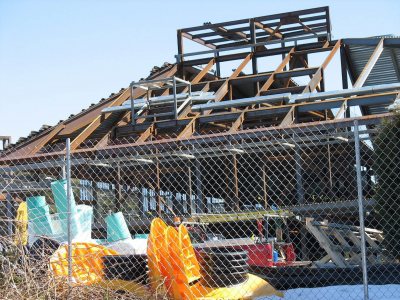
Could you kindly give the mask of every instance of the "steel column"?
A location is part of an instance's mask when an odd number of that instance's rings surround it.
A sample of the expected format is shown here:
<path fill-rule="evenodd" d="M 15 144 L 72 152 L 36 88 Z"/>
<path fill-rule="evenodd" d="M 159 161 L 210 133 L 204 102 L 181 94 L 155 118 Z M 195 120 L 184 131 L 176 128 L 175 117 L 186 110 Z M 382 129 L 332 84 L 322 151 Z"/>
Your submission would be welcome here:
<path fill-rule="evenodd" d="M 72 282 L 72 246 L 71 223 L 71 195 L 72 190 L 71 179 L 71 145 L 70 140 L 71 139 L 67 138 L 66 143 L 66 170 L 67 192 L 67 228 L 68 250 L 68 258 L 67 256 L 68 262 L 68 283 L 70 289 Z"/>
<path fill-rule="evenodd" d="M 296 185 L 297 203 L 299 204 L 303 204 L 304 202 L 304 190 L 302 180 L 302 164 L 301 151 L 302 151 L 300 147 L 296 146 L 295 151 L 294 157 L 295 159 L 296 179 Z"/>
<path fill-rule="evenodd" d="M 13 225 L 14 215 L 13 198 L 10 193 L 7 193 L 6 198 L 6 210 L 7 222 L 7 226 L 8 236 L 12 237 L 14 230 L 14 223 Z"/>
<path fill-rule="evenodd" d="M 355 150 L 356 162 L 357 186 L 358 201 L 360 229 L 361 245 L 362 264 L 363 280 L 364 296 L 364 300 L 368 300 L 369 298 L 368 286 L 367 263 L 366 251 L 365 230 L 364 218 L 363 195 L 362 186 L 361 165 L 360 144 L 359 135 L 358 120 L 354 120 L 354 125 Z"/>
<path fill-rule="evenodd" d="M 203 192 L 202 181 L 201 166 L 199 160 L 196 160 L 195 163 L 195 180 L 197 204 L 196 207 L 196 213 L 198 207 L 200 211 L 200 213 L 205 213 L 206 211 L 205 206 L 203 202 Z"/>

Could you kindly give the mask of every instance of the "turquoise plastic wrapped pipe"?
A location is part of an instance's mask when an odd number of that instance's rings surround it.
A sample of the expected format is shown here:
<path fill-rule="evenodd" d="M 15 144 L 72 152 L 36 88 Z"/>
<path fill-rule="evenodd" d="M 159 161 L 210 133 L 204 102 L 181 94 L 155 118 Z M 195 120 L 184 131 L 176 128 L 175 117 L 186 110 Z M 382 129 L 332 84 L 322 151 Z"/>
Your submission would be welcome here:
<path fill-rule="evenodd" d="M 48 236 L 53 234 L 54 230 L 49 210 L 49 206 L 47 204 L 44 196 L 38 196 L 34 197 L 28 197 L 27 200 L 28 214 L 29 226 L 31 226 L 31 230 L 34 234 L 38 236 L 43 235 L 47 235 Z"/>
<path fill-rule="evenodd" d="M 107 241 L 109 242 L 113 242 L 126 239 L 131 237 L 129 230 L 122 212 L 118 212 L 110 215 L 105 218 L 107 226 Z"/>
<path fill-rule="evenodd" d="M 56 206 L 57 211 L 60 215 L 62 219 L 66 214 L 68 210 L 67 201 L 67 180 L 63 179 L 51 183 L 51 187 L 53 194 Z M 72 187 L 71 189 L 71 212 L 74 213 L 76 212 L 76 205 L 74 197 L 72 191 Z"/>
<path fill-rule="evenodd" d="M 67 232 L 68 228 L 68 212 L 67 189 L 67 180 L 63 179 L 51 183 L 51 187 L 57 211 L 61 225 L 63 231 Z M 71 227 L 73 231 L 80 231 L 80 226 L 79 221 L 76 216 L 77 210 L 75 201 L 71 188 Z M 74 234 L 74 232 L 71 233 Z"/>

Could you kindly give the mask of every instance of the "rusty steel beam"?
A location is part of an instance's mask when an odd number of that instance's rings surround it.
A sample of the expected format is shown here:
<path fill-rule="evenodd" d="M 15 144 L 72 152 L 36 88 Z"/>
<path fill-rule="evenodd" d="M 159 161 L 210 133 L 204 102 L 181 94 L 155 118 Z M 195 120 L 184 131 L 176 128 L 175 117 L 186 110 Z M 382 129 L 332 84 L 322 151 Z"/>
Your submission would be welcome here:
<path fill-rule="evenodd" d="M 208 63 L 195 77 L 191 82 L 191 84 L 195 84 L 199 83 L 208 72 L 213 66 L 215 63 L 215 58 L 212 58 Z M 141 134 L 137 140 L 137 142 L 143 142 L 145 141 L 154 134 L 156 128 L 155 127 L 153 123 L 148 129 Z M 191 125 L 189 122 L 187 130 L 183 130 L 181 133 L 181 137 L 185 136 L 190 133 L 193 128 L 195 128 L 195 124 Z M 180 119 L 186 117 L 186 115 L 190 112 L 190 108 L 188 105 L 180 114 Z M 203 91 L 208 91 L 210 85 L 206 85 L 203 89 Z M 185 87 L 183 91 L 181 92 L 183 93 L 188 91 L 188 87 Z M 145 120 L 143 119 L 142 123 Z"/>
<path fill-rule="evenodd" d="M 152 136 L 155 131 L 155 127 L 154 124 L 151 124 L 144 132 L 140 134 L 136 141 L 137 142 L 144 142 L 151 136 Z"/>
<path fill-rule="evenodd" d="M 62 123 L 53 128 L 50 133 L 49 133 L 42 138 L 40 140 L 37 145 L 34 146 L 29 152 L 30 155 L 34 155 L 35 154 L 39 151 L 57 135 L 61 130 L 65 128 L 65 125 Z"/>
<path fill-rule="evenodd" d="M 223 39 L 230 40 L 241 40 L 245 39 L 247 42 L 248 43 L 249 41 L 247 36 L 245 33 L 238 31 L 233 31 L 229 30 L 224 27 L 221 26 L 219 27 L 212 28 L 212 30 L 219 34 Z M 211 40 L 210 40 L 206 42 L 210 42 L 214 42 Z"/>
<path fill-rule="evenodd" d="M 323 72 L 332 59 L 340 48 L 341 46 L 341 40 L 338 40 L 335 45 L 332 49 L 327 57 L 319 68 L 316 72 L 313 77 L 303 91 L 303 93 L 312 92 L 314 91 L 323 78 Z"/>
<path fill-rule="evenodd" d="M 296 120 L 295 121 L 296 115 L 296 111 L 295 106 L 292 106 L 289 111 L 286 115 L 281 122 L 279 126 L 283 127 L 288 126 L 294 124 Z"/>
<path fill-rule="evenodd" d="M 245 119 L 245 112 L 242 112 L 238 117 L 232 124 L 229 130 L 229 132 L 231 132 L 232 133 L 236 131 L 240 128 L 243 123 Z"/>
<path fill-rule="evenodd" d="M 226 79 L 222 85 L 217 91 L 215 94 L 215 100 L 213 101 L 217 102 L 221 101 L 228 92 L 229 82 L 231 80 L 237 77 L 253 57 L 253 53 L 249 53 L 246 57 L 241 63 L 236 70 L 232 73 L 230 77 Z M 188 138 L 193 135 L 195 131 L 197 118 L 199 114 L 200 113 L 196 113 L 195 117 L 187 124 L 178 136 L 178 139 L 183 139 Z M 203 114 L 207 115 L 211 113 L 211 111 L 208 111 Z"/>
<path fill-rule="evenodd" d="M 275 79 L 276 74 L 282 72 L 287 64 L 290 62 L 292 56 L 295 51 L 295 47 L 293 47 L 282 61 L 274 71 L 268 78 L 267 80 L 262 87 L 258 90 L 257 95 L 258 96 L 259 96 L 261 92 L 267 91 L 272 85 Z M 245 113 L 243 113 L 239 115 L 237 119 L 233 122 L 232 127 L 229 131 L 232 132 L 236 131 L 243 123 L 245 119 Z M 266 103 L 265 106 L 273 106 L 270 104 Z"/>
<path fill-rule="evenodd" d="M 290 62 L 292 56 L 295 51 L 295 48 L 293 47 L 282 61 L 268 79 L 261 88 L 257 94 L 257 96 L 259 96 L 261 92 L 268 90 L 272 85 L 275 79 L 276 72 L 277 73 L 282 72 L 287 64 Z"/>
<path fill-rule="evenodd" d="M 353 88 L 358 88 L 363 86 L 368 77 L 383 51 L 384 47 L 383 46 L 384 42 L 384 38 L 382 38 L 379 42 L 362 71 L 353 85 Z"/>
<path fill-rule="evenodd" d="M 279 29 L 281 25 L 280 24 L 274 29 L 273 29 L 262 23 L 258 21 L 254 21 L 255 26 L 265 31 L 271 35 L 271 37 L 274 36 L 279 39 L 282 39 L 283 37 L 283 35 L 282 34 L 277 32 Z"/>
<path fill-rule="evenodd" d="M 184 37 L 191 40 L 196 42 L 207 47 L 212 49 L 216 49 L 216 47 L 215 45 L 204 40 L 200 38 L 196 38 L 191 34 L 186 32 L 182 32 L 182 37 Z"/>
<path fill-rule="evenodd" d="M 196 116 L 191 119 L 191 120 L 184 128 L 179 134 L 177 137 L 178 140 L 183 139 L 189 138 L 190 137 L 194 134 L 196 126 L 196 121 L 197 123 L 198 116 Z"/>
<path fill-rule="evenodd" d="M 110 134 L 113 129 L 113 126 L 100 140 L 95 146 L 97 148 L 102 147 L 107 144 L 107 141 Z M 165 74 L 161 74 L 160 76 L 155 78 L 163 78 L 170 77 L 176 73 L 177 71 L 177 66 L 175 66 Z M 116 126 L 120 126 L 125 122 L 124 120 L 130 117 L 131 113 L 132 112 L 128 111 L 123 116 L 118 122 Z M 142 96 L 146 94 L 146 92 L 140 89 L 135 89 L 135 92 L 137 92 L 134 96 L 132 95 L 132 97 L 137 98 Z M 144 119 L 141 119 L 137 121 L 140 123 L 144 122 Z M 129 88 L 125 90 L 130 92 L 128 93 L 130 94 L 131 93 L 130 88 Z M 143 135 L 145 135 L 149 133 L 148 131 L 147 133 L 143 133 Z M 128 99 L 130 96 L 131 98 L 131 95 L 129 95 Z M 72 143 L 71 146 L 72 148 Z"/>

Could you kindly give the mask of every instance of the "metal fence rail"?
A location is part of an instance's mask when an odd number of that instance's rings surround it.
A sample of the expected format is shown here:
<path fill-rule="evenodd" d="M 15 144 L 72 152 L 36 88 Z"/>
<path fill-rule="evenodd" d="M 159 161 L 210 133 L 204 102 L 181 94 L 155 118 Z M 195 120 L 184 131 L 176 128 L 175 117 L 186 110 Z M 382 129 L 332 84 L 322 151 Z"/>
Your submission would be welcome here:
<path fill-rule="evenodd" d="M 185 140 L 156 141 L 132 145 L 127 142 L 93 151 L 83 150 L 69 152 L 69 141 L 66 142 L 66 150 L 23 157 L 0 157 L 0 190 L 4 195 L 2 206 L 2 263 L 3 273 L 11 272 L 9 278 L 32 278 L 39 286 L 60 287 L 59 278 L 69 278 L 67 296 L 73 298 L 76 288 L 90 288 L 90 294 L 100 289 L 117 297 L 135 297 L 143 299 L 167 297 L 173 299 L 213 298 L 236 299 L 262 297 L 266 299 L 285 294 L 289 299 L 298 291 L 316 299 L 332 299 L 335 294 L 351 299 L 395 297 L 400 293 L 399 235 L 400 129 L 398 118 L 359 123 L 357 119 L 277 128 L 251 130 L 195 137 Z M 32 267 L 42 272 L 33 276 Z M 4 286 L 11 285 L 10 279 L 4 279 Z"/>

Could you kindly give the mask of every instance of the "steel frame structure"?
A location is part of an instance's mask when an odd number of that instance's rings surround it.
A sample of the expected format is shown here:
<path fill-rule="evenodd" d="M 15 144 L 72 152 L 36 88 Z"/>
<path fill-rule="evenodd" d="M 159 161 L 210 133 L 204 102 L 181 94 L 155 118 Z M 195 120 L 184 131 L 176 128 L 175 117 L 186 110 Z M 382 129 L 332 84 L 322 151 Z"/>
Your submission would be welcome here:
<path fill-rule="evenodd" d="M 178 30 L 178 47 L 177 62 L 172 65 L 166 65 L 144 80 L 136 82 L 76 115 L 49 128 L 45 128 L 0 153 L 0 170 L 13 171 L 22 161 L 34 163 L 44 169 L 53 167 L 45 164 L 46 158 L 62 156 L 65 152 L 65 139 L 71 138 L 71 152 L 92 158 L 97 153 L 105 153 L 122 149 L 135 151 L 135 147 L 144 145 L 154 150 L 153 155 L 157 156 L 158 146 L 170 143 L 174 145 L 187 145 L 227 140 L 239 143 L 249 137 L 256 137 L 259 131 L 263 134 L 279 134 L 283 128 L 286 133 L 306 128 L 344 128 L 352 126 L 355 116 L 350 115 L 350 107 L 359 107 L 363 116 L 356 117 L 360 125 L 366 125 L 366 133 L 374 131 L 373 126 L 392 114 L 386 108 L 399 98 L 400 88 L 394 82 L 400 82 L 398 59 L 400 55 L 400 39 L 387 37 L 360 39 L 331 40 L 331 27 L 328 7 L 319 8 L 187 28 Z M 341 78 L 343 91 L 330 94 L 325 91 L 325 71 L 333 57 L 340 55 Z M 133 109 L 135 99 L 168 96 L 175 98 L 170 107 L 156 107 L 142 111 L 117 109 L 129 100 Z M 213 94 L 213 102 L 208 104 L 209 109 L 199 109 L 190 103 L 177 110 L 177 95 L 188 93 L 205 92 Z M 392 62 L 394 81 L 386 81 L 377 75 L 374 67 L 380 64 L 387 69 L 387 60 Z M 279 57 L 277 65 L 273 70 L 260 71 L 260 58 Z M 210 49 L 189 54 L 183 51 L 185 40 L 198 43 Z M 238 67 L 224 78 L 221 71 L 223 64 L 238 61 Z M 309 57 L 318 53 L 326 55 L 320 65 L 314 66 L 309 65 Z M 301 85 L 296 83 L 296 77 L 309 77 L 308 83 Z M 381 86 L 362 89 L 366 85 L 371 86 L 371 78 Z M 236 159 L 234 155 L 229 163 L 235 171 Z M 236 194 L 233 199 L 237 198 L 237 178 L 233 177 Z M 157 164 L 157 182 L 162 171 Z M 298 198 L 300 204 L 302 198 L 300 186 Z M 338 142 L 325 140 L 326 145 Z M 365 56 L 357 57 L 358 52 L 363 52 Z M 234 208 L 239 209 L 238 204 L 234 201 Z M 88 161 L 76 162 L 78 166 Z M 249 104 L 248 99 L 256 100 Z M 289 100 L 298 98 L 303 101 Z M 183 81 L 182 87 L 177 81 Z"/>
<path fill-rule="evenodd" d="M 282 94 L 295 94 L 325 91 L 324 73 L 333 57 L 340 54 L 343 90 L 349 88 L 348 76 L 353 88 L 362 88 L 385 49 L 392 52 L 394 58 L 393 63 L 397 64 L 395 52 L 400 47 L 400 39 L 384 37 L 380 38 L 331 40 L 331 26 L 328 7 L 317 8 L 267 16 L 199 26 L 178 30 L 178 45 L 177 64 L 168 65 L 146 79 L 160 82 L 156 89 L 144 90 L 134 85 L 141 85 L 140 81 L 93 106 L 79 114 L 31 136 L 4 151 L 2 155 L 34 155 L 44 149 L 59 149 L 67 137 L 71 138 L 71 150 L 92 147 L 96 149 L 118 143 L 118 139 L 128 137 L 133 142 L 140 143 L 157 139 L 185 139 L 198 135 L 220 132 L 234 132 L 244 129 L 273 126 L 288 126 L 297 123 L 326 121 L 350 116 L 349 106 L 355 105 L 360 107 L 363 115 L 368 115 L 379 107 L 379 113 L 386 113 L 385 108 L 397 97 L 398 88 L 386 93 L 312 101 L 304 103 L 286 103 L 282 101 L 270 102 L 266 101 L 247 106 L 233 107 L 229 102 L 246 98 Z M 136 121 L 132 112 L 121 111 L 102 113 L 101 111 L 108 108 L 116 108 L 128 100 L 134 100 L 145 96 L 152 97 L 172 95 L 188 92 L 188 86 L 172 86 L 165 83 L 170 78 L 180 78 L 189 84 L 192 92 L 200 91 L 214 93 L 214 102 L 227 103 L 226 107 L 201 112 L 193 111 L 191 104 L 171 115 L 157 109 L 144 111 Z M 362 71 L 357 73 L 354 66 L 356 62 L 349 50 L 353 45 L 367 47 L 374 49 L 363 66 Z M 275 70 L 260 73 L 258 60 L 265 57 L 283 57 Z M 193 53 L 184 53 L 184 40 L 198 43 L 212 49 Z M 224 63 L 238 61 L 238 67 L 227 77 L 221 77 L 221 67 Z M 308 65 L 310 54 L 325 53 L 326 57 L 318 67 Z M 309 76 L 309 82 L 304 85 L 298 85 L 295 78 Z M 244 73 L 246 67 L 251 65 L 250 72 Z M 331 108 L 337 108 L 338 112 L 334 114 Z M 399 73 L 398 64 L 395 68 Z"/>

